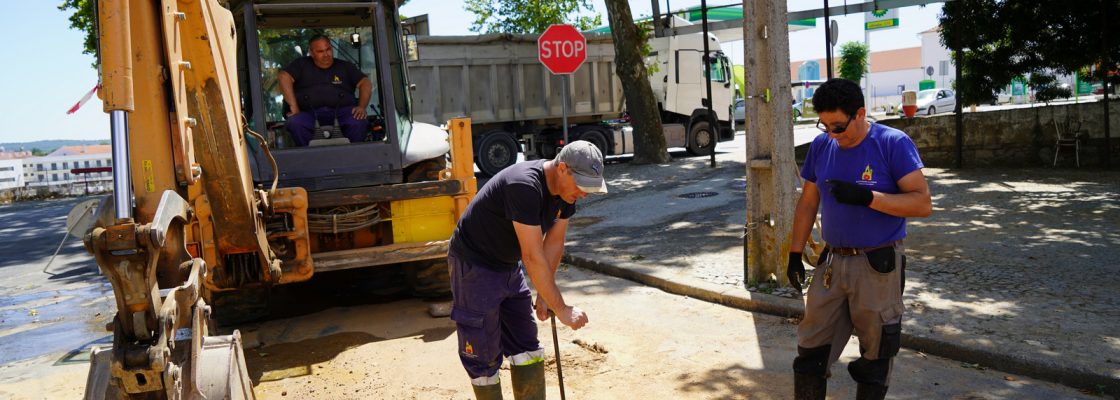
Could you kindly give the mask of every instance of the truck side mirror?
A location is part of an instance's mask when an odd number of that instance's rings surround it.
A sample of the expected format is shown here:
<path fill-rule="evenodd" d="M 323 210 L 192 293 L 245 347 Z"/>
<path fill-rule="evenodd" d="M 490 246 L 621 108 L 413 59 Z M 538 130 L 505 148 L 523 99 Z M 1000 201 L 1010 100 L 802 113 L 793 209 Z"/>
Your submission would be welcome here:
<path fill-rule="evenodd" d="M 415 61 L 419 60 L 419 53 L 416 35 L 412 34 L 407 34 L 409 35 L 404 35 L 403 41 L 405 45 L 406 53 L 406 61 Z"/>

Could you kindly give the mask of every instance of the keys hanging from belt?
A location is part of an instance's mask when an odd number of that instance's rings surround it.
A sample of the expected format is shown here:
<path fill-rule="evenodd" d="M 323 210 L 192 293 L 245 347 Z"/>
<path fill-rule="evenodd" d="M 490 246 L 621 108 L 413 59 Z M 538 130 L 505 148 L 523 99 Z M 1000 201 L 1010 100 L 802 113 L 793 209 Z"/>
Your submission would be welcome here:
<path fill-rule="evenodd" d="M 825 289 L 829 289 L 831 285 L 832 281 L 832 260 L 834 255 L 830 250 L 826 258 L 825 263 L 827 265 L 823 276 L 823 280 L 822 284 Z"/>

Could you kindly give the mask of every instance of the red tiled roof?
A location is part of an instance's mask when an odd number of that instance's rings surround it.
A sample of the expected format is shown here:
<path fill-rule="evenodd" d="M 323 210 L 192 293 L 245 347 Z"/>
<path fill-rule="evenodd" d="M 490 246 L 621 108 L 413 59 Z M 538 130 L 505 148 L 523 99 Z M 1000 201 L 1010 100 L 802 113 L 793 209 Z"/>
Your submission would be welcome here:
<path fill-rule="evenodd" d="M 49 154 L 51 156 L 64 156 L 69 155 L 92 154 L 98 154 L 111 153 L 112 149 L 111 145 L 83 145 L 79 146 L 64 146 L 56 150 Z"/>

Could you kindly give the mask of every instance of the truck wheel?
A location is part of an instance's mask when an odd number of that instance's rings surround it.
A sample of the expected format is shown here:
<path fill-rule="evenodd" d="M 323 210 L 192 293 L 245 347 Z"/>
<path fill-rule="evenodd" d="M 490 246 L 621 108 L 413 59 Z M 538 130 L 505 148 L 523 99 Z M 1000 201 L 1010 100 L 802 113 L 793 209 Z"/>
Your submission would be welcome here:
<path fill-rule="evenodd" d="M 425 298 L 433 298 L 450 296 L 451 292 L 449 267 L 446 258 L 442 259 L 428 260 L 411 262 L 404 264 L 404 278 L 414 296 Z"/>
<path fill-rule="evenodd" d="M 604 156 L 608 154 L 607 150 L 607 141 L 605 137 L 601 131 L 597 130 L 590 130 L 581 135 L 579 139 L 589 142 L 598 148 Z"/>
<path fill-rule="evenodd" d="M 518 146 L 516 140 L 509 134 L 504 132 L 488 134 L 484 135 L 479 145 L 478 151 L 476 155 L 476 162 L 483 175 L 488 177 L 496 174 L 503 169 L 515 163 L 518 151 Z"/>
<path fill-rule="evenodd" d="M 430 181 L 439 180 L 441 172 L 450 167 L 446 155 L 419 162 L 408 167 L 405 171 L 406 183 Z"/>
<path fill-rule="evenodd" d="M 690 155 L 708 155 L 714 150 L 715 144 L 715 136 L 711 129 L 708 121 L 697 121 L 692 126 L 689 132 L 686 149 Z"/>

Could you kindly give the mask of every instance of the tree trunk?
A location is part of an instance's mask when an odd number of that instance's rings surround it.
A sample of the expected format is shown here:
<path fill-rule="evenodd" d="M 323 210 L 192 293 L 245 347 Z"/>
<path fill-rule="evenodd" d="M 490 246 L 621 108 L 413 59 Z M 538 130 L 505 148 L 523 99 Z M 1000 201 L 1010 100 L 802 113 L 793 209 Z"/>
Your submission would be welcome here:
<path fill-rule="evenodd" d="M 626 0 L 605 0 L 608 11 L 608 17 L 616 53 L 616 70 L 622 85 L 627 107 L 634 130 L 635 154 L 632 163 L 639 164 L 668 163 L 671 159 L 668 152 L 657 104 L 648 79 L 647 71 L 640 53 L 642 47 L 636 26 L 633 21 L 629 5 Z"/>

